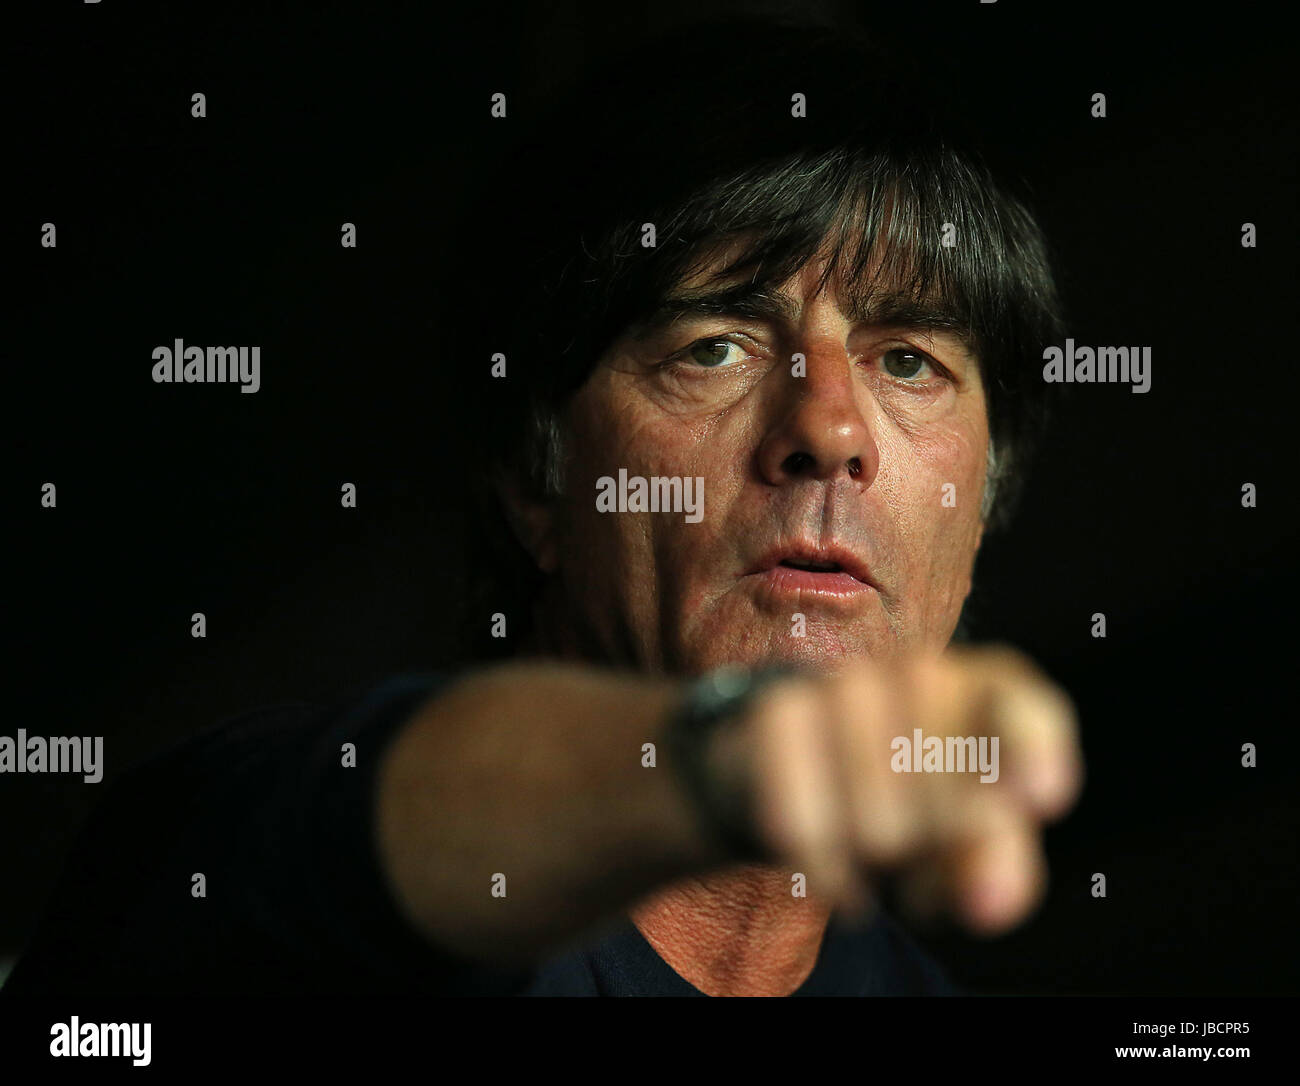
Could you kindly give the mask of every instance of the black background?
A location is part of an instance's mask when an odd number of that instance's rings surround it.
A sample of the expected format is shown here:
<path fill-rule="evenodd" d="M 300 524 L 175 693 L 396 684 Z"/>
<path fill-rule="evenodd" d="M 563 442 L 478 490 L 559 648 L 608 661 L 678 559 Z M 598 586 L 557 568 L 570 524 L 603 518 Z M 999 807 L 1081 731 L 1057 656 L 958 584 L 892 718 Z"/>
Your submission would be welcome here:
<path fill-rule="evenodd" d="M 359 5 L 42 4 L 39 28 L 7 35 L 6 172 L 4 370 L 8 455 L 10 686 L 15 695 L 4 733 L 104 735 L 108 781 L 137 758 L 227 715 L 286 697 L 324 702 L 395 672 L 454 661 L 468 637 L 454 603 L 463 574 L 456 476 L 481 449 L 462 421 L 449 372 L 488 360 L 440 352 L 441 283 L 457 269 L 444 239 L 482 150 L 499 137 L 487 100 L 501 90 L 519 115 L 581 59 L 701 15 L 791 9 L 869 27 L 915 59 L 915 79 L 945 86 L 988 139 L 993 162 L 1028 183 L 1058 262 L 1076 343 L 1151 345 L 1152 391 L 1137 396 L 1121 385 L 1076 386 L 1054 424 L 1011 532 L 988 540 L 979 565 L 974 634 L 1023 646 L 1076 697 L 1090 776 L 1081 806 L 1047 837 L 1054 881 L 1047 906 L 1017 934 L 990 943 L 936 934 L 929 941 L 960 982 L 994 992 L 1215 993 L 1295 991 L 1294 577 L 1296 212 L 1291 38 L 1267 8 L 1093 3 L 728 4 L 715 1 L 474 7 L 462 12 Z M 0 777 L 0 958 L 21 948 L 71 838 L 102 790 L 70 776 Z M 262 345 L 262 389 L 152 383 L 152 348 L 180 337 L 188 343 Z M 763 79 L 719 39 L 716 68 L 684 71 L 650 51 L 631 79 Z M 358 484 L 358 509 L 339 508 L 341 482 Z M 358 248 L 339 247 L 340 223 L 357 223 Z M 190 638 L 193 611 L 207 614 L 208 638 Z M 1108 898 L 1090 897 L 1091 873 L 1107 874 Z M 1240 767 L 1244 741 L 1258 744 L 1259 767 Z M 45 481 L 58 485 L 57 510 L 38 504 Z M 1257 484 L 1258 508 L 1241 508 L 1242 483 Z M 1242 223 L 1257 224 L 1258 248 L 1240 246 Z M 45 221 L 58 225 L 58 248 L 39 245 Z M 206 93 L 208 117 L 190 117 L 193 92 Z M 1089 116 L 1095 91 L 1107 94 L 1108 117 Z M 1107 639 L 1089 635 L 1096 611 L 1107 614 Z"/>

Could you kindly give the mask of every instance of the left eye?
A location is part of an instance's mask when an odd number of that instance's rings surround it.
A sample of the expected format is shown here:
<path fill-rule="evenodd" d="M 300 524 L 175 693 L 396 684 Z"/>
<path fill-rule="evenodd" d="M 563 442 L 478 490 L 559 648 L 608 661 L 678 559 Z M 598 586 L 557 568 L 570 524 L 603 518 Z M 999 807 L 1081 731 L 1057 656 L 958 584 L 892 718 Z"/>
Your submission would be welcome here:
<path fill-rule="evenodd" d="M 685 354 L 690 360 L 706 368 L 718 368 L 728 361 L 729 351 L 733 349 L 739 350 L 739 346 L 730 340 L 722 339 L 698 341 L 686 349 Z"/>
<path fill-rule="evenodd" d="M 886 370 L 893 376 L 905 379 L 913 378 L 919 376 L 924 368 L 932 365 L 931 361 L 928 356 L 921 352 L 907 348 L 895 348 L 885 352 L 882 357 Z"/>

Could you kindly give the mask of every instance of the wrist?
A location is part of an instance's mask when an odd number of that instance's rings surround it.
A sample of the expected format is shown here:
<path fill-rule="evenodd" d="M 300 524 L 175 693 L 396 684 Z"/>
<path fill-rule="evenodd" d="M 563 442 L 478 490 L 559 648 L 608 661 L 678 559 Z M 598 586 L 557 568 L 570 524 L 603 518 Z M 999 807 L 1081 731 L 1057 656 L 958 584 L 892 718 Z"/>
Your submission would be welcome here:
<path fill-rule="evenodd" d="M 710 672 L 690 682 L 671 714 L 666 731 L 668 758 L 691 803 L 697 826 L 719 853 L 736 862 L 762 862 L 770 859 L 770 851 L 757 835 L 753 815 L 753 786 L 746 724 L 750 708 L 765 687 L 792 672 L 782 668 L 746 669 L 728 666 Z"/>

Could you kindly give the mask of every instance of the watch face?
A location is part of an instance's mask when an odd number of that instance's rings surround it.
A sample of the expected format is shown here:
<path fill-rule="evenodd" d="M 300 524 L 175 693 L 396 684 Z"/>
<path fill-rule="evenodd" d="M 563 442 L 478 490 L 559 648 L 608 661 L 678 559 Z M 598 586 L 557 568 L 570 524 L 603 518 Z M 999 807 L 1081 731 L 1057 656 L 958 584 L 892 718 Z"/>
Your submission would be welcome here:
<path fill-rule="evenodd" d="M 759 689 L 772 681 L 794 675 L 796 671 L 790 668 L 777 666 L 752 670 L 735 666 L 718 668 L 701 679 L 694 698 L 695 712 L 700 715 L 718 715 L 730 711 L 737 703 L 745 700 Z"/>
<path fill-rule="evenodd" d="M 701 708 L 708 712 L 717 712 L 729 703 L 744 695 L 751 687 L 751 674 L 744 669 L 735 667 L 725 667 L 712 672 L 703 679 L 699 692 Z"/>

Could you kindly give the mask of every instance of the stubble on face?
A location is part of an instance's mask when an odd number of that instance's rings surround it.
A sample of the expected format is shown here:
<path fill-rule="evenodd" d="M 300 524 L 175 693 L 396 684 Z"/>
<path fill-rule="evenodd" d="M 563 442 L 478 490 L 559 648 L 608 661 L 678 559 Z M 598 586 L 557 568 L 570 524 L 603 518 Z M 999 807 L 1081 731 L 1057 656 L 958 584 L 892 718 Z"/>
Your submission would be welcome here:
<path fill-rule="evenodd" d="M 692 313 L 658 327 L 633 329 L 611 346 L 566 409 L 566 498 L 555 507 L 558 568 L 549 587 L 552 627 L 564 626 L 581 655 L 643 670 L 692 675 L 723 664 L 787 663 L 819 670 L 839 667 L 847 658 L 943 649 L 958 621 L 979 542 L 988 435 L 985 399 L 978 360 L 957 332 L 873 323 L 843 304 L 835 285 L 816 291 L 822 267 L 814 261 L 780 287 L 784 313 Z M 691 524 L 682 512 L 599 512 L 594 499 L 601 477 L 618 478 L 620 469 L 637 478 L 703 479 L 704 517 Z M 794 560 L 841 557 L 868 583 L 840 592 L 846 578 L 769 565 L 784 553 Z M 678 288 L 683 299 L 713 288 L 710 266 Z M 804 356 L 802 376 L 791 374 L 795 353 Z"/>

